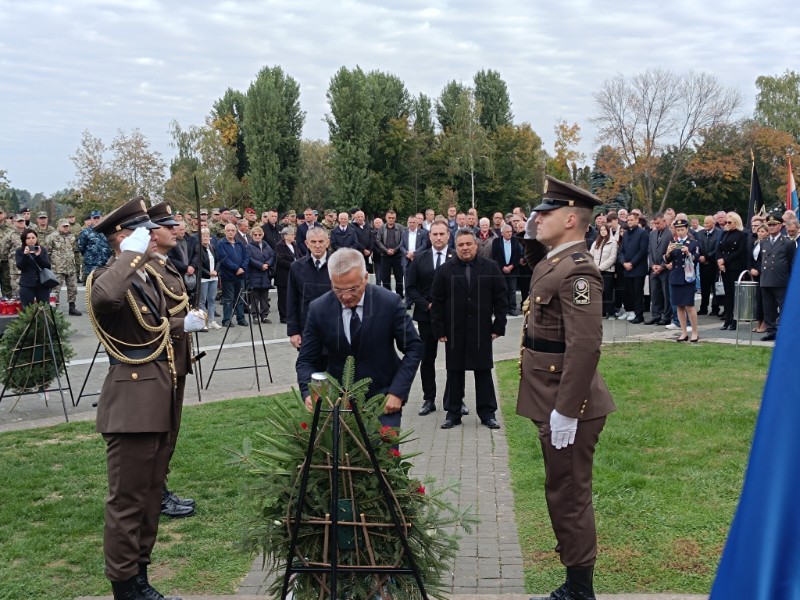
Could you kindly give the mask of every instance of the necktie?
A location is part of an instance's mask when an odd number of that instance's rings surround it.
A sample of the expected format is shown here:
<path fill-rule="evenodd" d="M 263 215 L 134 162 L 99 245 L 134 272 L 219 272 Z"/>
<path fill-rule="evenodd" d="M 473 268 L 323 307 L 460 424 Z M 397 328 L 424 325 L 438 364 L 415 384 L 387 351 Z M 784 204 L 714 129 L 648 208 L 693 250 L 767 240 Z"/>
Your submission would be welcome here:
<path fill-rule="evenodd" d="M 467 284 L 469 287 L 471 280 L 471 264 L 467 263 L 465 266 L 465 276 Z"/>
<path fill-rule="evenodd" d="M 437 256 L 436 257 L 435 270 L 439 268 L 441 265 L 442 254 L 441 252 L 437 252 L 436 254 Z"/>
<path fill-rule="evenodd" d="M 353 307 L 351 310 L 350 325 L 350 344 L 353 349 L 356 349 L 358 341 L 359 334 L 361 326 L 361 321 L 357 313 L 357 307 Z"/>
<path fill-rule="evenodd" d="M 321 267 L 321 263 L 320 260 L 316 260 L 315 262 L 315 266 L 318 271 L 319 271 Z"/>

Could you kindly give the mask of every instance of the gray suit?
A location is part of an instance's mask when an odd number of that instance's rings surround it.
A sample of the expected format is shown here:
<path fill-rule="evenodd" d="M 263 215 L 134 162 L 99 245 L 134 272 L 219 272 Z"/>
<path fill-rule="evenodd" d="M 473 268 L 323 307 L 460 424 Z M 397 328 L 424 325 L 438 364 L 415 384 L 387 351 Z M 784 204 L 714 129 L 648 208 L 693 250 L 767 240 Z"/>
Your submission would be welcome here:
<path fill-rule="evenodd" d="M 670 321 L 672 317 L 672 309 L 670 297 L 668 277 L 669 271 L 665 269 L 657 274 L 652 271 L 652 265 L 664 265 L 663 257 L 672 238 L 670 230 L 666 227 L 661 231 L 654 229 L 650 231 L 648 243 L 648 265 L 650 273 L 651 318 L 655 321 Z"/>

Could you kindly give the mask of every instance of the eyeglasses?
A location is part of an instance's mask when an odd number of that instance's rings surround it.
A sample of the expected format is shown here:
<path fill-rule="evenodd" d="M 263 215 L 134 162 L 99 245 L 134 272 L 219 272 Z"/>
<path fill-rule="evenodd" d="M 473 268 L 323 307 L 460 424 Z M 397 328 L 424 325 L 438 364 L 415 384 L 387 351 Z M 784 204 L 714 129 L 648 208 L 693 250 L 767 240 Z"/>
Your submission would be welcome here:
<path fill-rule="evenodd" d="M 732 221 L 727 221 L 724 223 L 729 224 L 734 224 L 734 222 Z"/>

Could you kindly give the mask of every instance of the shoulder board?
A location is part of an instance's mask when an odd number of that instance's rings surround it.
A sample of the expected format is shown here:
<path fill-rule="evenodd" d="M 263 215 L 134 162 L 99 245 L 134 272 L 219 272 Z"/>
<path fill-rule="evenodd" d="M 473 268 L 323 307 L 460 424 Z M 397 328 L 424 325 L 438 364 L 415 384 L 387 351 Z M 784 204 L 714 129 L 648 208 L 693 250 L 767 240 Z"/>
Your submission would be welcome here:
<path fill-rule="evenodd" d="M 582 264 L 588 262 L 589 262 L 589 260 L 585 253 L 581 252 L 577 252 L 570 255 L 573 260 L 575 264 Z"/>

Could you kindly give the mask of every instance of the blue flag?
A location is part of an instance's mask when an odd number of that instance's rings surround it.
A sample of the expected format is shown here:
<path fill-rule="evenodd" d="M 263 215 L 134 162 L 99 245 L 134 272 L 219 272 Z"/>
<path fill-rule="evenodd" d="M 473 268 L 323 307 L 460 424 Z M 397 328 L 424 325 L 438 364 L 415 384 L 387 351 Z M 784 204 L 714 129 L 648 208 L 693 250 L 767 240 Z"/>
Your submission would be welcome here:
<path fill-rule="evenodd" d="M 800 400 L 797 388 L 797 360 L 796 333 L 800 327 L 800 261 L 795 260 L 776 342 L 763 395 L 742 492 L 711 592 L 710 600 L 800 600 Z"/>

